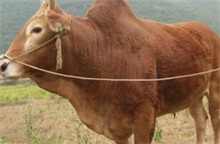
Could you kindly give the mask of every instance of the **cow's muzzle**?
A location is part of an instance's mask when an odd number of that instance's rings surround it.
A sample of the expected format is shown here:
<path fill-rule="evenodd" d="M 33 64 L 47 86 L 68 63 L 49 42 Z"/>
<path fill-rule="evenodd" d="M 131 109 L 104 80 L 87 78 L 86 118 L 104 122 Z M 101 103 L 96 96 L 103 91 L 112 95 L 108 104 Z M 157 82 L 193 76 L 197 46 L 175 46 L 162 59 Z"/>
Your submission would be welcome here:
<path fill-rule="evenodd" d="M 23 72 L 20 68 L 20 66 L 15 62 L 9 58 L 8 59 L 7 55 L 1 55 L 0 58 L 0 78 L 20 78 L 20 76 L 21 76 Z"/>
<path fill-rule="evenodd" d="M 1 55 L 0 58 L 0 68 L 1 72 L 4 72 L 6 70 L 9 63 L 9 62 L 4 60 L 8 59 L 4 56 L 6 55 Z"/>

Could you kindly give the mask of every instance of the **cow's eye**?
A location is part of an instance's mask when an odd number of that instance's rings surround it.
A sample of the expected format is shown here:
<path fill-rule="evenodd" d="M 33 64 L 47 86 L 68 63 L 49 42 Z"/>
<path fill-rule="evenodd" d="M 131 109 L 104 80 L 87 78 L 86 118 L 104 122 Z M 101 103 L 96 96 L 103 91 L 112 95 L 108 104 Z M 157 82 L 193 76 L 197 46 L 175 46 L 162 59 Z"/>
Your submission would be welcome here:
<path fill-rule="evenodd" d="M 32 29 L 31 33 L 40 33 L 42 30 L 42 28 L 40 27 L 36 27 Z"/>

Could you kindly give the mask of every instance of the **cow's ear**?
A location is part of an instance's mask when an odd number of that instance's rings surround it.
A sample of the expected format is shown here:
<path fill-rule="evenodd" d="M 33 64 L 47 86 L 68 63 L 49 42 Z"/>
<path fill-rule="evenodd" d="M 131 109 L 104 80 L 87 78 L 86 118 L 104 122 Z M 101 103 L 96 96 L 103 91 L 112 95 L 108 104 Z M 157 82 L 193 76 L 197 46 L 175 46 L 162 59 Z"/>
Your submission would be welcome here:
<path fill-rule="evenodd" d="M 49 0 L 49 6 L 50 10 L 54 10 L 56 7 L 56 0 Z"/>
<path fill-rule="evenodd" d="M 57 7 L 56 10 L 57 11 L 51 10 L 50 9 L 46 11 L 46 18 L 50 28 L 51 28 L 51 30 L 57 33 L 62 31 L 64 30 L 68 30 L 69 32 L 70 28 L 70 20 L 69 15 L 68 15 L 62 11 L 62 10 Z"/>

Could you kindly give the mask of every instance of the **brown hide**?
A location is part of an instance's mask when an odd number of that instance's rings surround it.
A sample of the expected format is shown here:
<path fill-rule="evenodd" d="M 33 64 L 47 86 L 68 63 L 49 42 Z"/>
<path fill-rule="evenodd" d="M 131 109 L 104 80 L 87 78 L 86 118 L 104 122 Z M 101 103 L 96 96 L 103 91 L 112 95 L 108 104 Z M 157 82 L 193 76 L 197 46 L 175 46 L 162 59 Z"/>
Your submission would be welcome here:
<path fill-rule="evenodd" d="M 174 24 L 165 24 L 136 17 L 132 12 L 124 0 L 97 0 L 87 13 L 85 18 L 83 19 L 72 16 L 70 31 L 62 37 L 63 65 L 63 69 L 56 71 L 65 74 L 88 77 L 121 79 L 145 79 L 169 77 L 196 73 L 213 69 L 220 67 L 220 41 L 217 35 L 204 25 L 194 22 Z M 92 81 L 72 79 L 56 76 L 31 69 L 20 65 L 24 70 L 24 75 L 33 79 L 42 88 L 67 98 L 75 108 L 81 120 L 91 129 L 112 139 L 118 143 L 126 143 L 131 134 L 134 133 L 135 143 L 150 143 L 153 136 L 156 116 L 161 116 L 168 113 L 173 113 L 191 106 L 200 101 L 210 87 L 210 82 L 213 86 L 212 93 L 215 93 L 215 97 L 210 95 L 214 111 L 220 111 L 219 85 L 220 76 L 219 72 L 187 78 L 177 79 L 160 82 L 124 82 Z M 37 19 L 44 21 L 46 30 L 48 34 L 43 36 L 36 45 L 40 45 L 60 29 L 68 26 L 68 14 L 57 7 L 52 10 L 47 8 L 47 2 L 42 7 L 40 11 L 45 11 L 46 15 L 36 16 L 31 19 L 29 23 Z M 29 55 L 18 60 L 49 70 L 55 71 L 56 52 L 53 42 L 35 53 Z M 28 25 L 28 22 L 24 28 L 7 51 L 7 55 L 13 57 L 22 53 L 17 47 L 24 47 L 24 42 L 27 36 L 22 36 Z M 218 127 L 215 131 L 216 143 L 219 141 L 219 131 Z M 220 113 L 214 122 L 217 127 L 220 125 Z M 57 21 L 61 24 L 57 26 Z"/>

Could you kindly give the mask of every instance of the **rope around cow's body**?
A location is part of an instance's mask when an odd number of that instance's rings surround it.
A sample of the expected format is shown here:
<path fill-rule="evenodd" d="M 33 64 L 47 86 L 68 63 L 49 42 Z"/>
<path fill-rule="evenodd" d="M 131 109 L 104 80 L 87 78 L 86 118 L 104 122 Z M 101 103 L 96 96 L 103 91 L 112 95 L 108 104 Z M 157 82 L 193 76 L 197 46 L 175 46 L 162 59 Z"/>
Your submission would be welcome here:
<path fill-rule="evenodd" d="M 220 68 L 218 68 L 202 72 L 192 74 L 176 76 L 163 78 L 147 79 L 121 79 L 103 78 L 95 78 L 89 77 L 77 76 L 64 74 L 51 71 L 40 68 L 23 62 L 17 60 L 9 57 L 10 56 L 5 55 L 4 56 L 10 60 L 12 60 L 18 63 L 31 68 L 36 70 L 50 74 L 67 78 L 71 78 L 81 80 L 98 81 L 103 81 L 120 82 L 138 82 L 136 81 L 143 82 L 153 82 L 162 81 L 173 80 L 177 79 L 193 77 L 198 76 L 215 72 L 220 71 Z"/>

